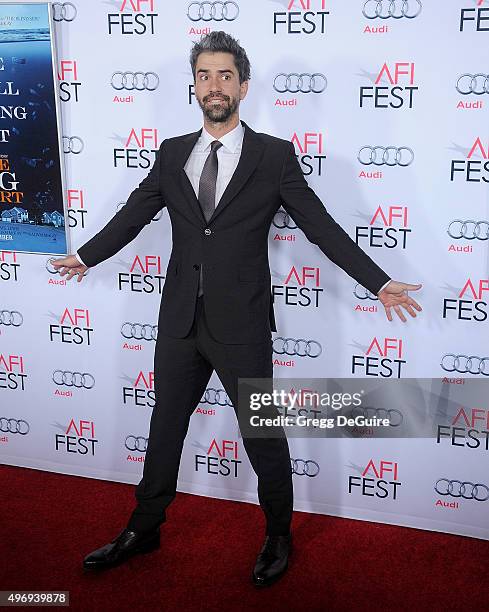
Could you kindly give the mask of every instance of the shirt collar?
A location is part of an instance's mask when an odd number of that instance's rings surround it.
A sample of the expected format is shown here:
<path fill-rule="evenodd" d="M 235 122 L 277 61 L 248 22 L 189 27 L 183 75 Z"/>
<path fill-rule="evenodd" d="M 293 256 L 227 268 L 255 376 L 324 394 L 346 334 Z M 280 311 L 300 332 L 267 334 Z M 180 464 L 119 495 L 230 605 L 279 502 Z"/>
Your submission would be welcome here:
<path fill-rule="evenodd" d="M 240 147 L 241 147 L 244 135 L 244 127 L 240 121 L 237 126 L 220 138 L 218 139 L 222 144 L 225 149 L 232 153 L 236 153 Z M 200 137 L 202 150 L 206 151 L 210 149 L 210 144 L 217 139 L 213 136 L 203 127 L 202 132 Z"/>

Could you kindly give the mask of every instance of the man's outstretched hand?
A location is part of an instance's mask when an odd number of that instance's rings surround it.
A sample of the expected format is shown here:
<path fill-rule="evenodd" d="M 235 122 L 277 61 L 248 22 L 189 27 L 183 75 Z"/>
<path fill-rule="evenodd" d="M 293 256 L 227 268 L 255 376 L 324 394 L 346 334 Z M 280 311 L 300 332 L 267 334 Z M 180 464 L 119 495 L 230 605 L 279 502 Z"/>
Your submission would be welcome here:
<path fill-rule="evenodd" d="M 418 303 L 408 295 L 407 291 L 413 291 L 418 290 L 423 286 L 420 284 L 409 284 L 397 281 L 391 280 L 388 284 L 378 295 L 379 300 L 384 306 L 388 320 L 393 321 L 391 310 L 392 307 L 403 322 L 407 320 L 402 309 L 403 307 L 412 317 L 416 317 L 416 310 L 420 312 L 422 309 Z"/>
<path fill-rule="evenodd" d="M 71 280 L 71 279 L 75 274 L 79 275 L 77 281 L 80 282 L 88 269 L 88 267 L 80 263 L 77 258 L 73 255 L 69 255 L 65 257 L 58 259 L 52 261 L 52 265 L 57 269 L 58 269 L 61 276 L 68 274 L 67 280 Z"/>

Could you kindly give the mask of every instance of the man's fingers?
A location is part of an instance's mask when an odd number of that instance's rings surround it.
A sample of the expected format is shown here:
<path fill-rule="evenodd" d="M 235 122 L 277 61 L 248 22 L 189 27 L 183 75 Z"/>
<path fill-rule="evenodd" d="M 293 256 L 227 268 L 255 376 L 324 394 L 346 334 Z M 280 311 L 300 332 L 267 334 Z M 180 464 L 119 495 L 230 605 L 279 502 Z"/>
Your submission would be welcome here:
<path fill-rule="evenodd" d="M 407 320 L 398 304 L 394 306 L 394 308 L 395 311 L 399 317 L 403 322 L 406 322 Z"/>
<path fill-rule="evenodd" d="M 389 306 L 385 306 L 385 309 L 387 317 L 389 321 L 392 321 L 391 307 Z"/>
<path fill-rule="evenodd" d="M 413 307 L 420 312 L 422 311 L 422 307 L 414 300 L 411 298 L 409 298 L 407 302 L 409 305 Z"/>
<path fill-rule="evenodd" d="M 407 304 L 403 304 L 404 307 L 410 315 L 410 316 L 414 318 L 417 316 L 415 311 L 411 305 Z"/>

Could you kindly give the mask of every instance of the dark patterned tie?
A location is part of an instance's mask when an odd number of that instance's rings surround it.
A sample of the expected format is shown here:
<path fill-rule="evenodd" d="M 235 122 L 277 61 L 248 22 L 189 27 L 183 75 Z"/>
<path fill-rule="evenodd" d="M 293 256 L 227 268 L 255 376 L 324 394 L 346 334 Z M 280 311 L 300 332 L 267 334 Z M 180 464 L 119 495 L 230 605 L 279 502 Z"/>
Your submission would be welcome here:
<path fill-rule="evenodd" d="M 206 160 L 200 177 L 198 199 L 202 209 L 205 218 L 208 223 L 215 209 L 216 190 L 216 186 L 218 171 L 218 166 L 217 151 L 223 144 L 216 140 L 211 143 L 211 150 Z M 203 294 L 203 285 L 202 264 L 200 270 L 198 294 L 199 296 Z"/>

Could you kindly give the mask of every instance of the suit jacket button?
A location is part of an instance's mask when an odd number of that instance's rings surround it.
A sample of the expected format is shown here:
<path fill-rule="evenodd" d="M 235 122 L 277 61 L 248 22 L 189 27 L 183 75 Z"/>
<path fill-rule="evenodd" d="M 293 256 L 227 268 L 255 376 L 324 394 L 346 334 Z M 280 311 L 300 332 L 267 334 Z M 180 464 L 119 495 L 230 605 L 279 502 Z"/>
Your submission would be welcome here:
<path fill-rule="evenodd" d="M 209 234 L 210 236 L 212 232 L 211 229 L 207 228 L 204 231 L 205 235 L 209 236 Z"/>
<path fill-rule="evenodd" d="M 194 270 L 198 271 L 200 268 L 201 267 L 197 264 L 194 264 L 193 267 Z"/>

